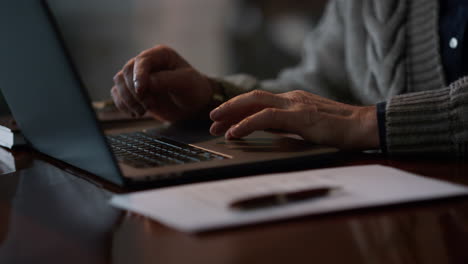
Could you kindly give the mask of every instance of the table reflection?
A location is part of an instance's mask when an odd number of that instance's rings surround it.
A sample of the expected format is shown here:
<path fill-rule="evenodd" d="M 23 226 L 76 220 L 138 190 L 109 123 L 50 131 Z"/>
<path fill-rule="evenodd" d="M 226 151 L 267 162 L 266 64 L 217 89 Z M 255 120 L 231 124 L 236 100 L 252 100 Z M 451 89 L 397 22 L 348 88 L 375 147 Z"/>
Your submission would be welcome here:
<path fill-rule="evenodd" d="M 112 230 L 121 213 L 107 205 L 110 194 L 106 191 L 82 179 L 72 175 L 44 162 L 35 160 L 30 169 L 26 169 L 10 174 L 0 176 L 0 185 L 2 189 L 1 202 L 1 217 L 3 239 L 0 244 L 0 263 L 100 263 L 107 262 Z"/>
<path fill-rule="evenodd" d="M 350 223 L 356 242 L 363 257 L 363 263 L 380 263 L 384 264 L 409 263 L 415 264 L 420 263 L 468 263 L 468 256 L 466 249 L 468 242 L 468 202 L 464 201 L 449 207 L 436 207 L 404 211 L 372 217 L 356 219 Z"/>
<path fill-rule="evenodd" d="M 383 264 L 406 263 L 468 263 L 468 200 L 463 198 L 373 209 L 302 218 L 194 235 L 178 232 L 150 219 L 114 209 L 107 202 L 112 194 L 94 182 L 68 173 L 43 161 L 30 159 L 28 166 L 6 167 L 0 177 L 0 263 L 165 263 L 240 263 L 244 264 L 255 263 L 379 263 Z"/>

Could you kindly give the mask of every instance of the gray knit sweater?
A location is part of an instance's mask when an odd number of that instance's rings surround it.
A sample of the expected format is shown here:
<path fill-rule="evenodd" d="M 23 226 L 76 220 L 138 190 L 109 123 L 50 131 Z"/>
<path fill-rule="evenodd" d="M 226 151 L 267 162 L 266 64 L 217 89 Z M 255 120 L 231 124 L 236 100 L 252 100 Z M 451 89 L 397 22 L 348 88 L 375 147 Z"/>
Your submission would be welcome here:
<path fill-rule="evenodd" d="M 315 30 L 306 38 L 302 63 L 297 67 L 283 71 L 276 79 L 261 82 L 250 76 L 240 75 L 226 77 L 221 80 L 228 98 L 255 89 L 261 89 L 278 93 L 299 89 L 350 104 L 371 105 L 387 100 L 386 123 L 386 133 L 387 149 L 390 154 L 417 153 L 448 153 L 459 156 L 466 156 L 468 141 L 468 78 L 464 78 L 446 87 L 439 49 L 438 20 L 439 8 L 438 0 L 331 0 L 321 22 Z"/>

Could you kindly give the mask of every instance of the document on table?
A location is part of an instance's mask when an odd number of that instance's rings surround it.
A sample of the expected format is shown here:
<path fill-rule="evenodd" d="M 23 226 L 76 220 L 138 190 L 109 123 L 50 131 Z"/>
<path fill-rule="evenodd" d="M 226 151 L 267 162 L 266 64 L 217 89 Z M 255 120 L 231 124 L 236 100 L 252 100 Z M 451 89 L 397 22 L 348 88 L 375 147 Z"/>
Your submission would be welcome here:
<path fill-rule="evenodd" d="M 303 171 L 290 173 L 274 174 L 196 184 L 115 196 L 110 200 L 113 206 L 141 214 L 151 218 L 176 229 L 187 232 L 199 232 L 228 227 L 250 224 L 301 216 L 327 213 L 360 208 L 380 206 L 458 196 L 468 195 L 468 188 L 463 186 L 444 182 L 411 174 L 397 169 L 376 165 Z M 246 211 L 232 209 L 228 206 L 234 201 L 254 196 L 285 192 L 305 190 L 317 187 L 337 187 L 329 195 L 304 201 Z"/>

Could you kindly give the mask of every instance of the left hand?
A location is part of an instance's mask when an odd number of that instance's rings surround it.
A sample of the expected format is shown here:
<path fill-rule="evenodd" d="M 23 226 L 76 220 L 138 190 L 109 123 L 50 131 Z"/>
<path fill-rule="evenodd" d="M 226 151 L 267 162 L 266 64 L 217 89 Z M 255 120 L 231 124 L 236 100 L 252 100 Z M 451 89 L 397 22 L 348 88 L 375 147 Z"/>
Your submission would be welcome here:
<path fill-rule="evenodd" d="M 225 135 L 227 139 L 242 138 L 256 131 L 270 129 L 279 130 L 299 135 L 306 140 L 318 144 L 333 146 L 343 149 L 379 149 L 379 137 L 376 110 L 375 106 L 364 107 L 349 105 L 337 102 L 303 91 L 294 91 L 281 94 L 275 94 L 259 90 L 256 90 L 236 97 L 223 104 L 211 112 L 210 117 L 214 122 L 210 130 L 213 135 Z"/>

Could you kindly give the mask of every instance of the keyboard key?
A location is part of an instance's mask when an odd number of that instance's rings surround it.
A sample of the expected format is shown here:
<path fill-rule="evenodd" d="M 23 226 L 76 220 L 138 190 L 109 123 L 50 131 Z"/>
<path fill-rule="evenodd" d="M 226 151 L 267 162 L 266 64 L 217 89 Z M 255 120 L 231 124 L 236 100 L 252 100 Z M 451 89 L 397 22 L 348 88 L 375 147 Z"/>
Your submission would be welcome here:
<path fill-rule="evenodd" d="M 141 132 L 135 132 L 137 133 L 114 135 L 107 136 L 109 144 L 110 144 L 113 151 L 119 161 L 136 168 L 147 168 L 164 166 L 168 165 L 181 164 L 214 160 L 219 160 L 226 159 L 226 157 L 197 148 L 184 143 L 179 142 L 165 138 L 152 136 Z"/>

